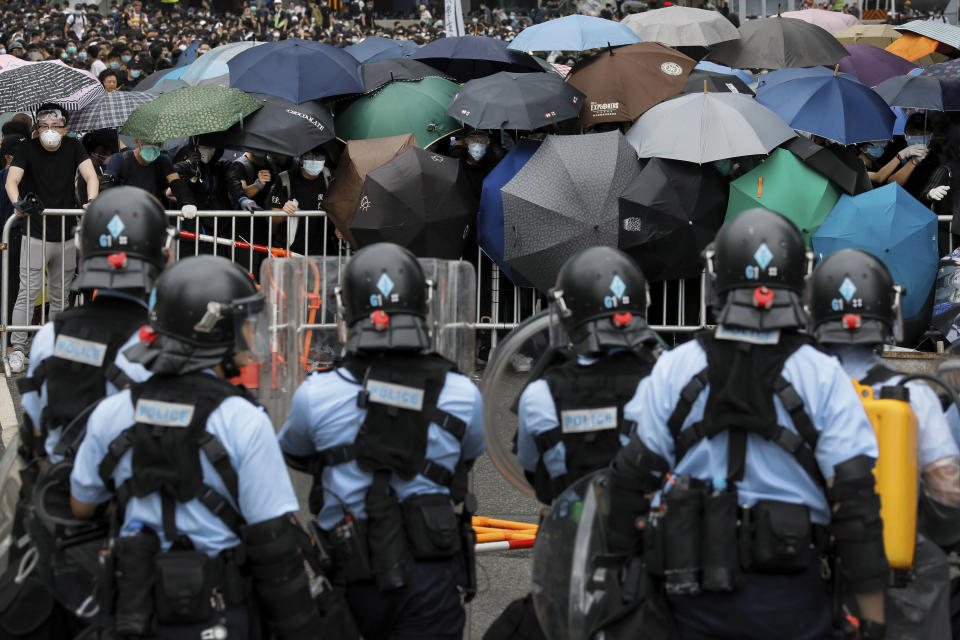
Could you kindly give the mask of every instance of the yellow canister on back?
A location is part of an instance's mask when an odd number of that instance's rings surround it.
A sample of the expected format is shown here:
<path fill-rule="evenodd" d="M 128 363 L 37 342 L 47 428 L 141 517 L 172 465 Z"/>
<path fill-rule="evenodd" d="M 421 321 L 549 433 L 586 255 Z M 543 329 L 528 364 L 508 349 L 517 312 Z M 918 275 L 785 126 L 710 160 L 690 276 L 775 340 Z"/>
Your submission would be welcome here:
<path fill-rule="evenodd" d="M 880 497 L 884 544 L 890 569 L 909 570 L 913 564 L 916 536 L 918 497 L 918 465 L 917 420 L 908 401 L 900 399 L 875 398 L 871 387 L 862 385 L 852 380 L 874 429 L 878 441 L 879 455 L 874 470 L 877 492 Z"/>

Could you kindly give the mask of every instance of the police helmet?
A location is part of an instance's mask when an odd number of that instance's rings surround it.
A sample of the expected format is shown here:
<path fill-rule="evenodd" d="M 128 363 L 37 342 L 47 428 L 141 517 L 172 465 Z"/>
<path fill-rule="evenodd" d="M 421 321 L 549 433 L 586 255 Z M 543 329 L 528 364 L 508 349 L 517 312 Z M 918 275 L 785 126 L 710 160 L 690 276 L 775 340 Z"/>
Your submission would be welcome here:
<path fill-rule="evenodd" d="M 426 350 L 431 344 L 427 322 L 427 316 L 431 295 L 431 284 L 425 277 L 422 267 L 410 251 L 393 243 L 376 243 L 360 250 L 349 260 L 342 274 L 340 285 L 336 290 L 340 319 L 347 327 L 346 352 L 390 350 Z"/>
<path fill-rule="evenodd" d="M 75 242 L 80 255 L 79 273 L 73 285 L 74 290 L 86 290 L 98 288 L 149 291 L 155 279 L 166 265 L 174 232 L 168 225 L 163 206 L 152 194 L 136 187 L 124 186 L 106 191 L 93 200 L 82 217 L 75 236 Z"/>
<path fill-rule="evenodd" d="M 808 292 L 808 310 L 812 332 L 818 341 L 825 344 L 853 344 L 874 345 L 886 343 L 892 335 L 902 335 L 900 308 L 901 287 L 895 284 L 892 276 L 883 262 L 874 256 L 856 249 L 844 249 L 828 256 L 816 267 L 810 280 Z"/>
<path fill-rule="evenodd" d="M 267 354 L 261 339 L 265 334 L 263 325 L 265 300 L 248 274 L 229 260 L 214 256 L 194 256 L 176 263 L 160 275 L 150 296 L 149 331 L 141 331 L 141 342 L 125 352 L 129 359 L 143 364 L 154 373 L 182 374 L 221 364 L 228 378 L 238 374 L 233 356 L 240 354 L 261 358 Z"/>
<path fill-rule="evenodd" d="M 582 353 L 595 352 L 612 347 L 632 347 L 653 337 L 645 321 L 648 301 L 648 290 L 646 281 L 638 265 L 623 252 L 609 247 L 600 246 L 584 249 L 567 260 L 559 271 L 555 286 L 548 292 L 555 308 L 555 313 L 577 351 Z"/>
<path fill-rule="evenodd" d="M 781 214 L 759 208 L 745 211 L 723 225 L 718 233 L 714 242 L 704 252 L 707 270 L 712 279 L 721 309 L 718 319 L 719 324 L 759 330 L 779 329 L 804 326 L 805 318 L 799 297 L 813 261 L 813 255 L 807 249 L 801 234 L 795 225 Z"/>

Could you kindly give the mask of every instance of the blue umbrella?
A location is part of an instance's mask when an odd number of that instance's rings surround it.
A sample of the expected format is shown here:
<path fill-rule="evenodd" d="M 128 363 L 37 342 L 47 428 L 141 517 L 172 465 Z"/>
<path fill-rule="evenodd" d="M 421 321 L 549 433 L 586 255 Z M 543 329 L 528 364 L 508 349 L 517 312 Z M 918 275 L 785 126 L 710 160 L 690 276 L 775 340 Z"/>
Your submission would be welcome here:
<path fill-rule="evenodd" d="M 410 58 L 423 62 L 441 71 L 462 83 L 473 79 L 488 76 L 503 70 L 517 73 L 542 71 L 540 65 L 528 54 L 510 50 L 503 41 L 483 36 L 460 36 L 442 38 L 432 41 L 411 54 Z"/>
<path fill-rule="evenodd" d="M 749 85 L 753 83 L 756 79 L 749 73 L 740 69 L 736 69 L 708 61 L 702 60 L 695 65 L 695 69 L 697 69 L 730 75 L 735 75 Z"/>
<path fill-rule="evenodd" d="M 224 86 L 228 84 L 229 69 L 227 63 L 231 59 L 243 51 L 262 44 L 253 42 L 235 42 L 219 46 L 204 54 L 188 65 L 179 78 L 191 85 L 216 83 Z"/>
<path fill-rule="evenodd" d="M 540 146 L 540 141 L 524 140 L 512 149 L 484 179 L 477 221 L 477 235 L 480 246 L 487 255 L 516 286 L 533 287 L 531 283 L 510 266 L 504 259 L 504 218 L 501 188 L 515 176 Z"/>
<path fill-rule="evenodd" d="M 199 38 L 191 43 L 180 55 L 174 67 L 177 68 L 183 67 L 193 62 L 197 59 L 197 53 L 200 42 Z"/>
<path fill-rule="evenodd" d="M 376 36 L 369 36 L 359 43 L 345 47 L 345 51 L 362 63 L 371 63 L 408 56 L 418 50 L 418 45 L 408 40 L 397 40 Z"/>
<path fill-rule="evenodd" d="M 903 302 L 903 316 L 908 319 L 918 316 L 935 282 L 938 265 L 938 233 L 937 216 L 895 182 L 854 196 L 843 195 L 826 220 L 813 237 L 813 248 L 819 260 L 841 249 L 852 248 L 863 250 L 880 258 L 892 273 L 895 281 L 907 288 Z"/>
<path fill-rule="evenodd" d="M 825 76 L 800 77 L 780 83 L 772 87 L 758 87 L 756 100 L 776 113 L 794 129 L 814 134 L 845 145 L 873 141 L 891 139 L 895 117 L 884 100 L 875 92 L 850 76 L 831 74 Z"/>
<path fill-rule="evenodd" d="M 265 44 L 245 50 L 228 61 L 231 87 L 254 93 L 262 93 L 278 96 L 299 104 L 311 100 L 332 96 L 364 92 L 359 62 L 348 53 L 331 45 L 294 38 Z"/>
<path fill-rule="evenodd" d="M 601 18 L 575 14 L 552 20 L 528 27 L 521 31 L 509 45 L 510 49 L 521 51 L 551 51 L 555 50 L 576 51 L 638 43 L 642 41 L 630 28 L 622 24 Z"/>
<path fill-rule="evenodd" d="M 818 77 L 828 77 L 833 75 L 834 71 L 826 67 L 818 66 L 819 67 L 801 68 L 790 68 L 772 71 L 765 73 L 758 74 L 757 79 L 757 91 L 767 88 L 771 88 L 781 83 L 799 78 Z M 853 78 L 849 74 L 843 73 L 842 76 Z"/>

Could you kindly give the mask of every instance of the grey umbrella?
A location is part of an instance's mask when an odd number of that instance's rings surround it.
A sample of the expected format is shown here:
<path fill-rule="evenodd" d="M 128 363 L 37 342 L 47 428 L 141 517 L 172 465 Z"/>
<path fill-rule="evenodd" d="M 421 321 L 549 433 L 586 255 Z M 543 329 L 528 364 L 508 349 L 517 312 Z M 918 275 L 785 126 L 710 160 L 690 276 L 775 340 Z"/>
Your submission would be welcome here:
<path fill-rule="evenodd" d="M 619 197 L 639 174 L 639 164 L 633 151 L 618 131 L 583 135 L 550 136 L 517 174 L 501 190 L 504 214 L 504 257 L 508 264 L 544 293 L 554 285 L 557 273 L 566 259 L 583 248 L 600 245 L 615 247 L 618 239 Z"/>
<path fill-rule="evenodd" d="M 622 22 L 638 35 L 644 42 L 658 42 L 672 47 L 681 46 L 696 46 L 707 47 L 722 42 L 739 39 L 740 33 L 727 18 L 718 12 L 676 5 L 626 16 Z"/>
<path fill-rule="evenodd" d="M 833 66 L 850 53 L 827 30 L 799 19 L 777 16 L 762 19 L 750 20 L 739 28 L 741 38 L 716 45 L 711 50 L 706 59 L 736 68 L 765 69 L 781 69 L 795 67 Z"/>
<path fill-rule="evenodd" d="M 679 160 L 701 164 L 727 158 L 767 154 L 774 148 L 797 134 L 778 115 L 749 96 L 735 93 L 695 93 L 680 96 L 657 105 L 642 115 L 627 133 L 626 140 L 634 147 L 641 158 L 655 157 Z"/>

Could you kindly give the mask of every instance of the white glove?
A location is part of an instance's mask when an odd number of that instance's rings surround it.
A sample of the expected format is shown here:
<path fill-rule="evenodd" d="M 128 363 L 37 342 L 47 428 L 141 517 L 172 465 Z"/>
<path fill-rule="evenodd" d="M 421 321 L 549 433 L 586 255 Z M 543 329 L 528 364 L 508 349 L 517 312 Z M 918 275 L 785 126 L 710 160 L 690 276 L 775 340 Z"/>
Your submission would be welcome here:
<path fill-rule="evenodd" d="M 927 194 L 928 199 L 939 202 L 946 196 L 950 189 L 950 186 L 939 186 L 930 190 Z"/>
<path fill-rule="evenodd" d="M 181 209 L 181 215 L 186 219 L 193 219 L 196 215 L 198 210 L 196 206 L 188 204 L 189 205 L 184 205 Z"/>
<path fill-rule="evenodd" d="M 924 148 L 920 150 L 915 153 L 913 159 L 914 163 L 918 164 L 926 158 L 929 153 L 929 148 L 924 147 Z"/>
<path fill-rule="evenodd" d="M 927 146 L 924 144 L 914 144 L 905 148 L 898 153 L 898 158 L 902 161 L 904 161 L 911 157 L 925 157 L 927 153 Z"/>

